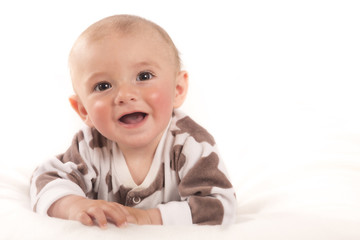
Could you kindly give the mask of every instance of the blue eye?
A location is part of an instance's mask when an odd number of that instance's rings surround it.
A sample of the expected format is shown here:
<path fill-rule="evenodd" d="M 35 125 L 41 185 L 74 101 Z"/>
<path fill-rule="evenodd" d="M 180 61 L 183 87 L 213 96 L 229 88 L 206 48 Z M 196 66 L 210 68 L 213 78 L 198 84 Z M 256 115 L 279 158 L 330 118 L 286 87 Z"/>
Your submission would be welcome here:
<path fill-rule="evenodd" d="M 144 81 L 152 79 L 154 76 L 151 72 L 143 72 L 139 73 L 136 79 L 138 81 Z"/>
<path fill-rule="evenodd" d="M 96 84 L 96 86 L 94 87 L 94 91 L 104 91 L 111 88 L 112 87 L 110 83 L 104 82 L 103 82 Z"/>

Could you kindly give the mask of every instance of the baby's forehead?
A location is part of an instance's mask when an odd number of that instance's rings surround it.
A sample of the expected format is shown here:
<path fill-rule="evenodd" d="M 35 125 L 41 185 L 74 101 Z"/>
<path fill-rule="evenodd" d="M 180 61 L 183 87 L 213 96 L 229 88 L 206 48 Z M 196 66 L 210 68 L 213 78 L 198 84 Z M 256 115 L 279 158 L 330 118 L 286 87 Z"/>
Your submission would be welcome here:
<path fill-rule="evenodd" d="M 97 49 L 91 52 L 93 54 L 99 54 L 102 56 L 110 56 L 106 54 L 112 52 L 119 50 L 118 46 L 122 46 L 128 49 L 132 49 L 132 51 L 136 51 L 142 53 L 144 49 L 145 52 L 152 51 L 155 55 L 164 56 L 170 59 L 166 61 L 173 61 L 177 65 L 176 53 L 174 49 L 156 30 L 150 28 L 142 29 L 138 28 L 137 31 L 126 32 L 118 31 L 110 31 L 101 35 L 94 35 L 84 36 L 78 40 L 73 49 L 75 59 L 81 59 L 84 57 L 91 56 L 87 53 L 89 53 L 90 49 Z"/>
<path fill-rule="evenodd" d="M 131 36 L 135 37 L 141 34 L 149 38 L 149 37 L 154 38 L 159 37 L 163 40 L 168 44 L 175 47 L 170 37 L 165 30 L 156 24 L 140 17 L 129 15 L 116 15 L 101 20 L 89 26 L 80 36 L 78 40 L 85 40 L 88 42 L 95 42 L 102 39 L 112 35 L 123 36 Z"/>
<path fill-rule="evenodd" d="M 138 37 L 139 32 L 140 33 L 145 34 L 150 34 L 154 36 L 158 33 L 154 28 L 145 24 L 137 24 L 133 26 L 124 26 L 112 25 L 108 24 L 110 25 L 102 25 L 101 27 L 97 27 L 92 29 L 88 29 L 80 35 L 79 39 L 84 40 L 90 43 L 98 41 L 106 38 L 110 36 L 125 37 Z M 159 37 L 162 34 L 158 34 Z"/>
<path fill-rule="evenodd" d="M 177 69 L 180 70 L 181 63 L 179 56 L 178 51 L 173 43 L 171 39 L 162 32 L 155 27 L 150 24 L 140 23 L 133 26 L 114 27 L 110 25 L 106 25 L 101 28 L 88 29 L 88 31 L 86 31 L 78 38 L 73 47 L 70 53 L 69 60 L 70 64 L 74 54 L 77 55 L 76 52 L 82 54 L 84 50 L 88 49 L 89 46 L 98 44 L 103 42 L 110 38 L 131 38 L 145 38 L 149 40 L 149 44 L 152 39 L 157 44 L 162 45 L 163 50 L 167 49 L 171 58 L 173 58 Z"/>

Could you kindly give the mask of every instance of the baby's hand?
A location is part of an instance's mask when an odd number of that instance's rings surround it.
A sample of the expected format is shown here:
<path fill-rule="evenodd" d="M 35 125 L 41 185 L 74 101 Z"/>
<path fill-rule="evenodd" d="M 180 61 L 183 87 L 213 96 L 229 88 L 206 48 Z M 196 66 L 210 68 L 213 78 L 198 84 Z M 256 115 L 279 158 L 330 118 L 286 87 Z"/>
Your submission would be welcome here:
<path fill-rule="evenodd" d="M 140 225 L 161 225 L 162 223 L 162 218 L 159 209 L 150 209 L 144 210 L 135 208 L 127 207 L 126 206 L 124 207 L 131 216 L 132 217 L 128 217 L 128 222 Z"/>
<path fill-rule="evenodd" d="M 113 202 L 109 202 L 102 200 L 96 200 L 88 199 L 80 196 L 70 195 L 60 199 L 53 204 L 48 211 L 49 216 L 72 220 L 80 221 L 82 224 L 90 226 L 96 223 L 102 228 L 106 228 L 108 221 L 112 222 L 118 227 L 126 225 L 128 223 L 138 223 L 137 219 L 129 213 L 128 209 L 120 204 Z"/>

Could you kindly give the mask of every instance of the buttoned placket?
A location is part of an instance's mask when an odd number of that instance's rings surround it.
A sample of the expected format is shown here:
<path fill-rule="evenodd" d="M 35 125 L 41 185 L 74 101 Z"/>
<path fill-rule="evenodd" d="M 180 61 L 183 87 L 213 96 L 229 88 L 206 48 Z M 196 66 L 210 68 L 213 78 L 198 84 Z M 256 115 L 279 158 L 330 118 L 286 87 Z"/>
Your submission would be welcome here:
<path fill-rule="evenodd" d="M 127 206 L 131 206 L 139 204 L 142 200 L 141 197 L 137 196 L 138 195 L 134 192 L 130 191 L 127 195 L 126 200 L 126 204 Z"/>

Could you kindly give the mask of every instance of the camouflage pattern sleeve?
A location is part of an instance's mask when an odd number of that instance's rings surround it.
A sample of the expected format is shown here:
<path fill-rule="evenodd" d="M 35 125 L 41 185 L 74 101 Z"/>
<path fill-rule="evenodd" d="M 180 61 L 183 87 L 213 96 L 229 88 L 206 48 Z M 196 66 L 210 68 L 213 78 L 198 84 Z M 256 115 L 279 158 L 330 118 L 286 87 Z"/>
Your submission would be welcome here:
<path fill-rule="evenodd" d="M 92 155 L 87 143 L 84 138 L 84 131 L 79 131 L 74 138 L 71 145 L 65 153 L 52 158 L 47 161 L 35 170 L 31 179 L 30 192 L 31 204 L 33 211 L 46 215 L 48 210 L 53 203 L 64 196 L 70 195 L 89 196 L 93 194 L 97 175 L 97 169 L 91 161 Z M 88 131 L 87 135 L 91 135 L 91 131 Z"/>
<path fill-rule="evenodd" d="M 176 177 L 178 185 L 178 191 L 182 201 L 187 203 L 191 218 L 192 224 L 213 225 L 224 225 L 233 223 L 235 219 L 237 203 L 236 201 L 235 192 L 229 179 L 224 165 L 219 156 L 215 141 L 211 135 L 203 128 L 188 117 L 184 117 L 176 121 L 176 129 L 171 131 L 175 138 L 170 158 L 170 166 Z M 164 219 L 171 219 L 168 215 L 171 211 L 178 211 L 175 206 L 169 207 L 159 206 Z M 176 215 L 187 214 L 184 205 L 179 204 L 178 209 L 182 212 L 176 213 L 171 213 Z"/>

